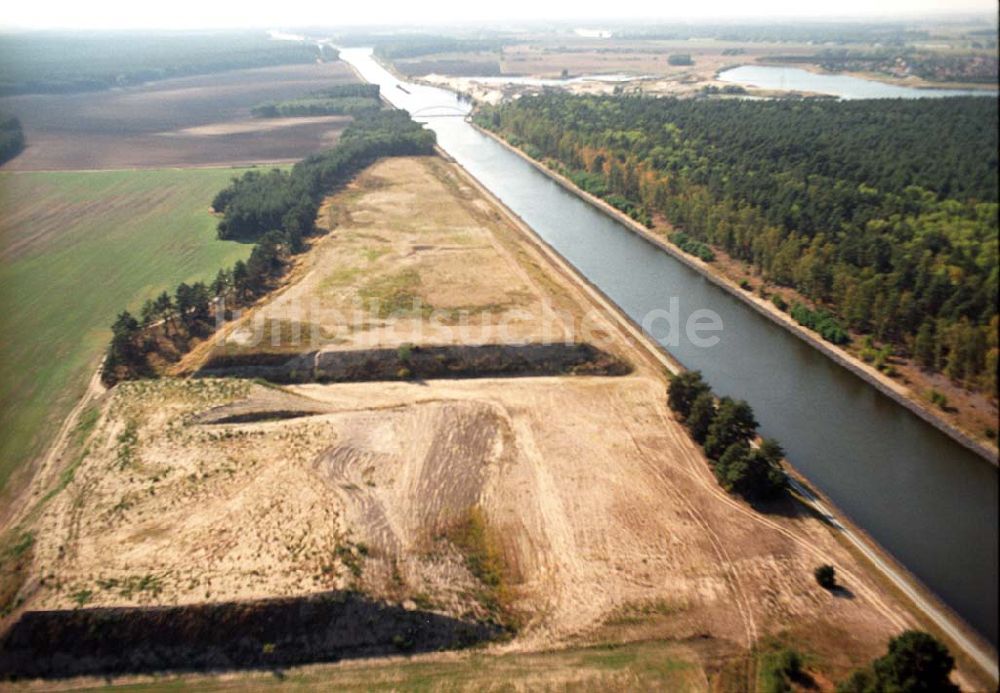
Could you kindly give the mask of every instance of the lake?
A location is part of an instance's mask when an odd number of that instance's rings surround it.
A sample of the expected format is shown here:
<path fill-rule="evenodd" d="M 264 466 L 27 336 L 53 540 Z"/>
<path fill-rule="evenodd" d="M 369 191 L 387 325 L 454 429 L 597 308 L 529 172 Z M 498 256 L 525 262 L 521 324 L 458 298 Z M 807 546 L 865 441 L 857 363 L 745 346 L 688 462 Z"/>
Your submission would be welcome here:
<path fill-rule="evenodd" d="M 904 98 L 941 98 L 951 96 L 971 95 L 997 97 L 997 90 L 939 89 L 907 87 L 845 75 L 816 73 L 799 68 L 772 66 L 745 65 L 720 72 L 718 80 L 746 86 L 753 86 L 764 89 L 810 92 L 832 95 L 845 99 Z"/>

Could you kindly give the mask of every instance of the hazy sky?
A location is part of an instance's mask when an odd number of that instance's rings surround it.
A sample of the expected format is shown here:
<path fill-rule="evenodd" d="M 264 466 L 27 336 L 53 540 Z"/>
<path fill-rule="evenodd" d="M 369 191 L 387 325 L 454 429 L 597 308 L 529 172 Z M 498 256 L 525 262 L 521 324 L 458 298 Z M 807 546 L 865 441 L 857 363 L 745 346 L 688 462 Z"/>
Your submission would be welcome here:
<path fill-rule="evenodd" d="M 591 20 L 613 18 L 737 19 L 742 17 L 893 16 L 949 12 L 996 12 L 996 0 L 842 0 L 816 3 L 805 0 L 710 0 L 618 0 L 612 4 L 571 0 L 502 0 L 496 3 L 479 0 L 290 0 L 259 2 L 252 0 L 169 0 L 162 2 L 135 0 L 23 0 L 6 3 L 0 14 L 0 26 L 35 28 L 186 28 L 235 26 L 286 27 L 306 25 L 326 26 L 397 23 L 434 23 L 450 21 L 492 21 L 510 19 L 572 19 Z"/>

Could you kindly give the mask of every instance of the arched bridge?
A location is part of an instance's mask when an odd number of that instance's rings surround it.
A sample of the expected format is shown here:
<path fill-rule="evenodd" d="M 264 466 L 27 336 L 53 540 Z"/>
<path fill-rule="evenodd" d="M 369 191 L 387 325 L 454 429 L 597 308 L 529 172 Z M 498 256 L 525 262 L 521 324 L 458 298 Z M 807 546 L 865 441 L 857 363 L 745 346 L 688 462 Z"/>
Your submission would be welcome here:
<path fill-rule="evenodd" d="M 455 105 L 433 105 L 423 107 L 412 112 L 411 117 L 416 118 L 451 117 L 464 117 L 468 114 L 467 110 Z"/>

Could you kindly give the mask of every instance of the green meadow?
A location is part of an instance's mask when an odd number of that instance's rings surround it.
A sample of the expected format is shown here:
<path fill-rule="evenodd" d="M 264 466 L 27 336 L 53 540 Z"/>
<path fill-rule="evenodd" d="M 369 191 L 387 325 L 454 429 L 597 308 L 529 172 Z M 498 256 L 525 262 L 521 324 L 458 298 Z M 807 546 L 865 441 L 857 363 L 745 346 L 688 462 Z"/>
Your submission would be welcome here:
<path fill-rule="evenodd" d="M 217 241 L 210 206 L 213 196 L 238 171 L 223 168 L 80 172 L 0 172 L 0 299 L 3 303 L 0 328 L 0 491 L 19 467 L 41 451 L 82 394 L 110 336 L 109 326 L 121 308 L 137 309 L 145 299 L 184 281 L 211 280 L 218 269 L 249 255 L 250 245 Z"/>

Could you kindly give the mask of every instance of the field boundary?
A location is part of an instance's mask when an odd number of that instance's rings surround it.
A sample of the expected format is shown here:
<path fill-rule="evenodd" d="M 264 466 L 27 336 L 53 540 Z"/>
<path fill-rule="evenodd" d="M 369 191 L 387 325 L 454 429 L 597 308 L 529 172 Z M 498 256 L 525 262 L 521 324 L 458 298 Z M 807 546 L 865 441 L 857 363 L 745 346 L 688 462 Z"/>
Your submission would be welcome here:
<path fill-rule="evenodd" d="M 994 466 L 1000 466 L 1000 451 L 976 439 L 956 426 L 941 419 L 921 404 L 906 396 L 901 386 L 842 351 L 793 321 L 790 316 L 773 308 L 757 297 L 739 288 L 737 284 L 713 271 L 707 264 L 681 251 L 605 201 L 581 189 L 567 179 L 493 133 L 467 121 L 473 127 L 520 157 L 568 191 L 574 194 L 659 249 L 669 254 L 762 315 L 812 346 L 832 360 L 946 435 Z"/>

